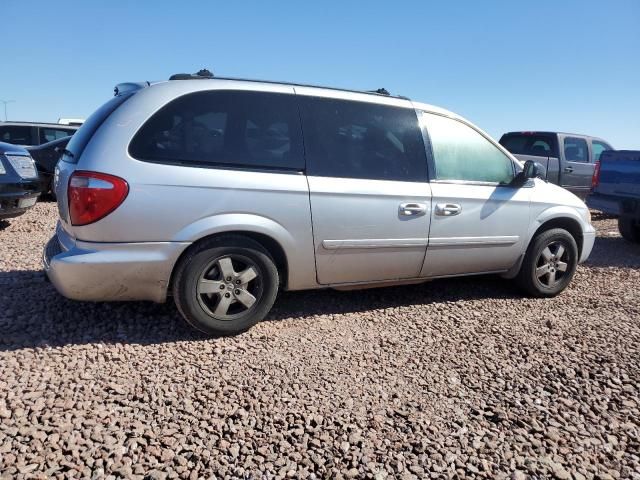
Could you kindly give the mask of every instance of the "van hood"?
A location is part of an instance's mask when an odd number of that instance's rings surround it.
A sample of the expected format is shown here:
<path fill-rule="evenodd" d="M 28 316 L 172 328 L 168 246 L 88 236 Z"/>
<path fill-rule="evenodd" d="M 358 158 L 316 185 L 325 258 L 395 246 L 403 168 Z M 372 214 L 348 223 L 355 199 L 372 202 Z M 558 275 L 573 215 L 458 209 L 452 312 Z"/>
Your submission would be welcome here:
<path fill-rule="evenodd" d="M 537 201 L 547 203 L 572 207 L 580 209 L 587 210 L 588 208 L 584 202 L 578 197 L 569 191 L 559 186 L 538 178 L 533 181 L 535 181 L 536 187 L 534 190 L 534 195 Z"/>

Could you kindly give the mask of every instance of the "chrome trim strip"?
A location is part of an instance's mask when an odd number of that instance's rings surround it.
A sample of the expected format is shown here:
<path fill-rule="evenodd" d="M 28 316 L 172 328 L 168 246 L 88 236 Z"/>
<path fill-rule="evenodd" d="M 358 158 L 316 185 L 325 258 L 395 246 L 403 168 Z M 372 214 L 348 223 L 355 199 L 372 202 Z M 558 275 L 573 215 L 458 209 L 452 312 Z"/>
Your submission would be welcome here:
<path fill-rule="evenodd" d="M 426 247 L 428 242 L 428 238 L 404 238 L 400 239 L 356 239 L 334 240 L 323 240 L 322 243 L 323 248 L 327 250 L 350 249 L 364 249 L 387 248 L 405 248 Z"/>
<path fill-rule="evenodd" d="M 453 247 L 476 246 L 482 247 L 499 246 L 507 246 L 512 245 L 518 242 L 520 238 L 519 236 L 487 236 L 483 237 L 451 237 L 431 238 L 429 241 L 429 248 Z"/>

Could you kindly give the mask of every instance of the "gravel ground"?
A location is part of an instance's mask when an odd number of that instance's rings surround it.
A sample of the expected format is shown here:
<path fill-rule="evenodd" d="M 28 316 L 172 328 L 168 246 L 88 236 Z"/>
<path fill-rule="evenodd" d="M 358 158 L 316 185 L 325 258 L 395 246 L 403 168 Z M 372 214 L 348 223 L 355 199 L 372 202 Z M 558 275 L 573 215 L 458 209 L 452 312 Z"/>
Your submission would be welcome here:
<path fill-rule="evenodd" d="M 493 277 L 438 281 L 422 285 L 349 292 L 323 291 L 281 294 L 268 320 L 236 338 L 207 339 L 185 326 L 173 306 L 147 303 L 99 304 L 73 302 L 60 297 L 40 273 L 41 248 L 53 231 L 56 214 L 55 203 L 40 203 L 25 216 L 0 225 L 0 477 L 255 478 L 468 478 L 640 478 L 640 248 L 620 239 L 613 219 L 593 218 L 600 234 L 590 261 L 579 268 L 571 288 L 555 300 L 523 299 L 510 283 Z"/>

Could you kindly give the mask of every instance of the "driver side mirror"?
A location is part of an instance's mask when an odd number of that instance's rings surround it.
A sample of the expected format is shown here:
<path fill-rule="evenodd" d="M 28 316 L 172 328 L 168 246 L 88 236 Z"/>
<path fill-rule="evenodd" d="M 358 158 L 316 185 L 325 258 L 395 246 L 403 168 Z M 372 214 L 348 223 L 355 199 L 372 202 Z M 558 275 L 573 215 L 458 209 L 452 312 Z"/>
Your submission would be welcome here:
<path fill-rule="evenodd" d="M 535 178 L 539 176 L 542 170 L 540 166 L 537 162 L 531 160 L 527 160 L 524 164 L 522 171 L 518 173 L 514 179 L 513 184 L 518 187 L 522 186 L 526 183 L 528 179 Z"/>

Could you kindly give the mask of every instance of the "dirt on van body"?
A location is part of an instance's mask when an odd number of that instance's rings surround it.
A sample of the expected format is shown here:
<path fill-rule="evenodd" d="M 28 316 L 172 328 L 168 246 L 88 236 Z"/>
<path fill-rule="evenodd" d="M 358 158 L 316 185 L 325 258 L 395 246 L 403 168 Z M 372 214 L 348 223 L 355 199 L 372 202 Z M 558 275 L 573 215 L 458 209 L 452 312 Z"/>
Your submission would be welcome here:
<path fill-rule="evenodd" d="M 60 297 L 41 273 L 41 252 L 57 221 L 55 203 L 40 203 L 25 215 L 0 225 L 0 478 L 241 478 L 548 478 L 640 478 L 640 247 L 620 239 L 613 219 L 594 217 L 599 234 L 590 262 L 580 267 L 570 288 L 556 299 L 526 299 L 512 283 L 495 277 L 477 277 L 363 291 L 319 291 L 282 293 L 268 319 L 248 332 L 233 338 L 207 338 L 186 327 L 172 303 L 78 303 Z"/>

